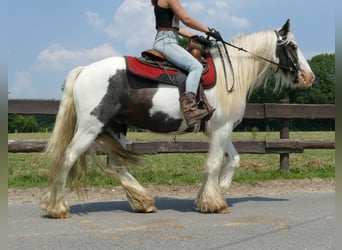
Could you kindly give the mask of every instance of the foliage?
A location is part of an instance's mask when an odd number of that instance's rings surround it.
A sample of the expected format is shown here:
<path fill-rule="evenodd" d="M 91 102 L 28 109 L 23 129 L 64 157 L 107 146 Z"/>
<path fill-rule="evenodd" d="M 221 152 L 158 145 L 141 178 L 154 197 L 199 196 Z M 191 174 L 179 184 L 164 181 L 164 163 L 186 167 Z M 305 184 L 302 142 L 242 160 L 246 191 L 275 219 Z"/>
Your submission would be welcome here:
<path fill-rule="evenodd" d="M 8 117 L 8 131 L 9 133 L 13 133 L 18 132 L 18 133 L 29 132 L 43 132 L 47 130 L 52 131 L 55 121 L 55 115 L 19 115 L 9 114 Z"/>
<path fill-rule="evenodd" d="M 189 40 L 189 39 L 184 37 L 180 37 L 179 42 L 180 46 L 184 47 L 182 48 L 187 48 Z"/>
<path fill-rule="evenodd" d="M 249 100 L 250 103 L 278 103 L 282 99 L 289 99 L 290 103 L 296 103 L 300 104 L 304 103 L 317 104 L 335 104 L 335 54 L 321 54 L 316 56 L 315 56 L 310 60 L 308 62 L 314 73 L 316 77 L 313 83 L 312 88 L 285 88 L 277 94 L 273 92 L 275 81 L 274 77 L 270 77 L 268 82 L 265 88 L 260 88 L 254 91 L 251 96 Z"/>
<path fill-rule="evenodd" d="M 254 141 L 255 140 L 258 132 L 259 132 L 259 129 L 257 127 L 253 127 L 251 133 L 252 131 L 252 136 Z"/>
<path fill-rule="evenodd" d="M 32 116 L 14 115 L 16 116 L 9 116 L 8 127 L 8 131 L 11 132 L 38 132 L 39 130 L 39 126 L 35 118 Z"/>
<path fill-rule="evenodd" d="M 290 89 L 288 95 L 291 103 L 302 103 L 325 104 L 335 104 L 335 54 L 322 54 L 314 57 L 309 61 L 309 63 L 316 77 L 316 78 L 311 89 Z"/>
<path fill-rule="evenodd" d="M 51 131 L 53 130 L 54 125 L 56 117 L 56 115 L 35 115 L 34 117 L 39 125 L 40 129 L 40 131 L 45 132 L 46 130 Z"/>
<path fill-rule="evenodd" d="M 278 93 L 274 93 L 275 80 L 273 76 L 270 76 L 265 88 L 259 88 L 254 91 L 248 101 L 250 103 L 278 103 L 283 99 L 288 99 L 289 103 L 308 104 L 335 104 L 335 54 L 319 54 L 308 61 L 316 77 L 311 88 L 285 88 Z M 293 120 L 290 124 L 290 130 L 305 131 L 335 130 L 335 123 L 333 119 L 328 119 L 324 120 Z M 278 130 L 279 126 L 279 122 L 275 120 L 245 120 L 235 129 L 241 131 L 249 130 L 254 127 L 258 127 L 259 129 L 264 131 L 268 127 L 272 130 Z"/>

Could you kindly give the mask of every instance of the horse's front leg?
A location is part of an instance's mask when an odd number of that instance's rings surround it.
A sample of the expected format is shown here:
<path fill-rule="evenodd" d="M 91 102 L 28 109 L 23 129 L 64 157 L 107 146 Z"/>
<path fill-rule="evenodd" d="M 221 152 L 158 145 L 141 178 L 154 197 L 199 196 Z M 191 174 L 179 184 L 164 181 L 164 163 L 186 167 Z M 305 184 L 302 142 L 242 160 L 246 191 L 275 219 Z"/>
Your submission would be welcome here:
<path fill-rule="evenodd" d="M 232 182 L 233 177 L 236 169 L 240 166 L 240 157 L 233 144 L 231 140 L 232 139 L 228 139 L 226 146 L 226 149 L 224 153 L 225 157 L 227 157 L 227 160 L 223 161 L 219 177 L 219 185 L 223 193 L 227 192 Z"/>
<path fill-rule="evenodd" d="M 202 185 L 197 196 L 196 205 L 201 212 L 208 213 L 229 213 L 228 205 L 225 199 L 222 194 L 218 181 L 224 152 L 224 144 L 226 140 L 227 136 L 221 133 L 215 133 L 211 138 L 210 146 L 208 154 L 208 158 L 206 164 L 206 172 L 203 181 Z"/>

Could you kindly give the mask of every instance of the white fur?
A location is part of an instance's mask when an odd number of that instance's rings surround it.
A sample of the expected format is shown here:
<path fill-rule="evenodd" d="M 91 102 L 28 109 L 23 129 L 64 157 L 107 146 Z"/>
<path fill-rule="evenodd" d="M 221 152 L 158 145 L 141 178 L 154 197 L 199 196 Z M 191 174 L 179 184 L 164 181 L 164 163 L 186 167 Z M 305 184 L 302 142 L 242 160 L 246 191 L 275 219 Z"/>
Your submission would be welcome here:
<path fill-rule="evenodd" d="M 150 114 L 151 116 L 155 114 L 155 113 L 162 112 L 168 114 L 170 118 L 177 119 L 182 119 L 182 114 L 180 109 L 180 105 L 178 100 L 179 98 L 179 91 L 177 87 L 172 88 L 171 89 L 169 85 L 160 84 L 158 90 L 154 96 L 152 100 L 153 106 L 150 110 Z"/>

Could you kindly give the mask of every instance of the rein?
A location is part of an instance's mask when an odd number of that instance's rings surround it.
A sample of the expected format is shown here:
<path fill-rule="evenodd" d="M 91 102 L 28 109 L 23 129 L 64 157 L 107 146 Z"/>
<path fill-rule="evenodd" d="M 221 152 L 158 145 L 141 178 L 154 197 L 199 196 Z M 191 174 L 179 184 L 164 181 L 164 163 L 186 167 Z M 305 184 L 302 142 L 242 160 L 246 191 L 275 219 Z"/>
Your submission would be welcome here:
<path fill-rule="evenodd" d="M 229 63 L 229 67 L 230 66 L 233 78 L 233 83 L 231 88 L 229 90 L 227 80 L 226 69 L 224 60 L 220 47 L 216 41 L 217 46 L 218 50 L 222 63 L 225 77 L 226 87 L 227 92 L 229 93 L 233 92 L 233 90 L 235 83 L 235 76 L 231 60 L 230 59 L 229 54 L 226 47 L 224 46 L 223 45 L 226 55 L 227 59 Z"/>
<path fill-rule="evenodd" d="M 239 47 L 235 45 L 225 41 L 223 41 L 221 42 L 232 47 L 238 50 L 238 51 L 242 51 L 250 54 L 262 60 L 266 61 L 275 65 L 279 67 L 279 68 L 283 68 L 280 64 L 274 61 L 259 55 L 245 49 L 241 47 Z M 288 67 L 283 66 L 286 68 Z"/>
<path fill-rule="evenodd" d="M 278 67 L 276 71 L 274 71 L 274 74 L 278 72 L 280 68 L 288 71 L 292 73 L 294 73 L 296 78 L 298 77 L 297 70 L 298 69 L 297 65 L 293 60 L 293 59 L 285 49 L 285 53 L 287 57 L 288 57 L 292 65 L 293 66 L 286 66 L 267 58 L 259 55 L 243 48 L 223 40 L 219 40 L 224 44 L 239 50 L 237 51 L 242 51 L 251 55 L 257 58 L 265 61 L 277 66 Z M 227 57 L 227 59 L 232 70 L 233 78 L 233 84 L 232 86 L 229 90 L 227 85 L 227 92 L 230 93 L 234 90 L 233 89 L 235 81 L 234 73 L 231 61 L 227 50 L 225 46 L 223 46 Z M 227 78 L 225 70 L 225 65 L 221 50 L 220 51 L 220 46 L 218 46 L 218 51 L 222 61 L 226 81 L 227 83 Z M 278 44 L 280 40 L 281 42 L 281 37 L 278 31 L 275 30 L 278 40 Z M 216 45 L 217 43 L 219 41 L 216 41 Z"/>

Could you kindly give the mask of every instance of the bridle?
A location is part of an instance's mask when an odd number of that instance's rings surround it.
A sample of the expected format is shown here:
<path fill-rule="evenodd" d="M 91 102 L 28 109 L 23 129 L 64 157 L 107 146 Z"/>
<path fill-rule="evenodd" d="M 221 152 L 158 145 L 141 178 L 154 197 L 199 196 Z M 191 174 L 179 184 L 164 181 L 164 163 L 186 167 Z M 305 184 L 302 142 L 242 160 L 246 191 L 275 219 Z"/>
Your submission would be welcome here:
<path fill-rule="evenodd" d="M 277 68 L 273 73 L 277 73 L 280 69 L 286 72 L 293 74 L 295 78 L 293 82 L 296 83 L 298 80 L 298 71 L 299 69 L 298 58 L 296 54 L 289 50 L 288 46 L 290 46 L 293 51 L 296 51 L 297 47 L 294 43 L 285 41 L 287 37 L 282 37 L 276 29 L 275 33 L 277 37 L 277 45 L 276 52 L 280 62 L 276 62 L 272 60 L 252 52 L 248 50 L 230 43 L 223 40 L 215 42 L 221 42 L 224 44 L 234 48 L 238 50 L 238 51 L 242 51 L 252 55 L 257 58 L 265 61 L 277 66 Z M 232 92 L 234 87 L 235 80 L 234 73 L 231 61 L 226 47 L 223 46 L 226 55 L 231 69 L 233 74 L 233 84 L 229 90 L 227 86 L 227 92 Z M 225 65 L 220 47 L 218 45 L 218 51 L 222 61 L 225 73 Z M 280 57 L 282 52 L 285 56 L 285 58 Z M 226 72 L 225 74 L 226 82 L 227 82 Z M 282 62 L 286 59 L 286 63 Z"/>
<path fill-rule="evenodd" d="M 290 73 L 294 74 L 295 78 L 293 82 L 297 82 L 299 77 L 298 75 L 299 67 L 298 58 L 296 53 L 291 53 L 290 49 L 294 50 L 292 51 L 297 51 L 297 45 L 292 42 L 286 43 L 286 37 L 282 37 L 276 29 L 275 32 L 277 36 L 277 50 L 276 52 L 280 59 L 280 61 L 278 64 L 278 69 L 274 72 L 276 73 L 279 69 L 281 69 L 286 72 L 287 71 Z M 279 54 L 282 52 L 280 52 L 281 50 L 286 57 L 287 62 L 285 66 L 282 62 Z"/>

